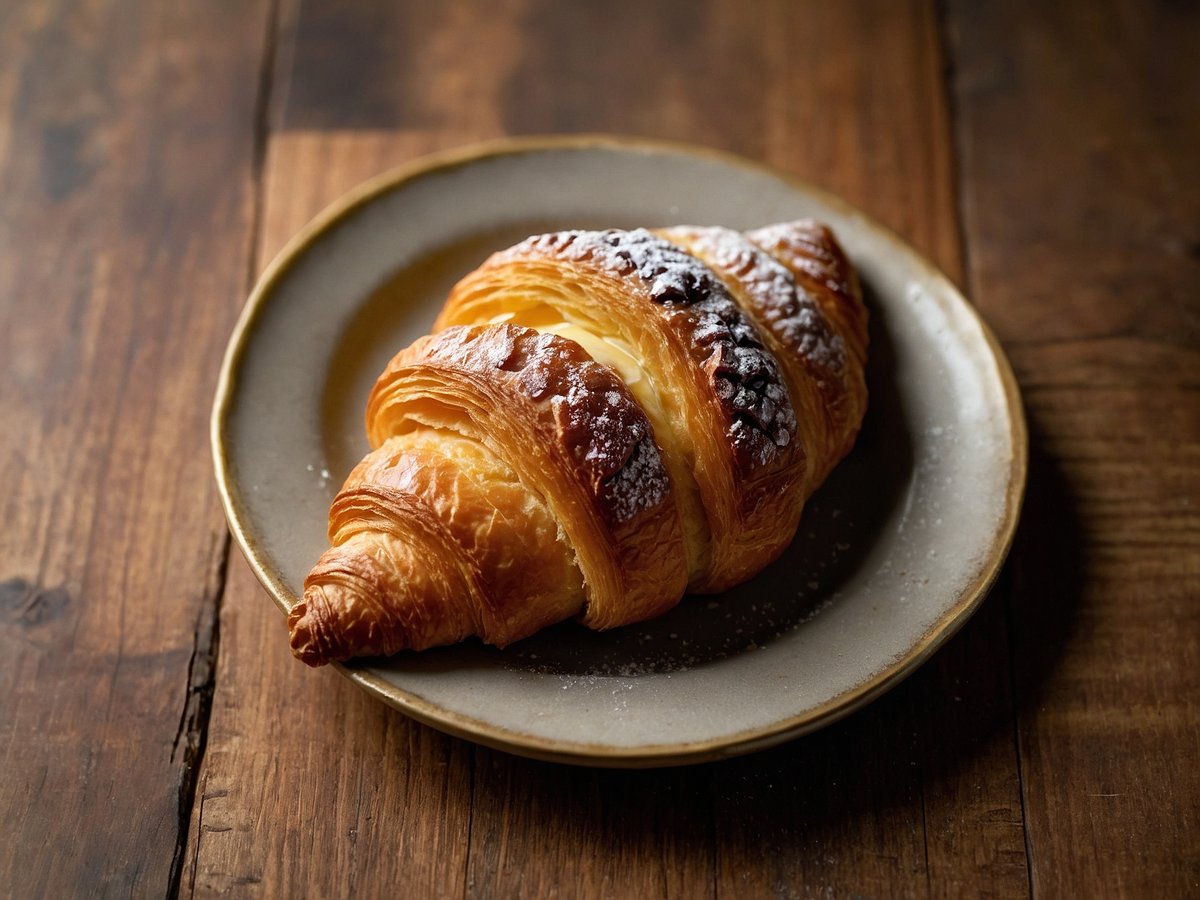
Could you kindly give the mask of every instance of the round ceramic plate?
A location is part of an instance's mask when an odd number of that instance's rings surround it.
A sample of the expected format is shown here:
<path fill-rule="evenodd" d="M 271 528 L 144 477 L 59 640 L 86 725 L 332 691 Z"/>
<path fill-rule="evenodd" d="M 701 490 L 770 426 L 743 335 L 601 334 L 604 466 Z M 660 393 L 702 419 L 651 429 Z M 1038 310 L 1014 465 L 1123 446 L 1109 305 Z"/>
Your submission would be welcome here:
<path fill-rule="evenodd" d="M 319 217 L 280 254 L 258 284 L 233 335 L 221 376 L 212 426 L 217 476 L 232 532 L 263 584 L 285 611 L 294 603 L 308 569 L 326 548 L 327 509 L 343 478 L 367 450 L 362 417 L 370 385 L 394 353 L 428 330 L 450 286 L 492 252 L 533 233 L 570 228 L 721 224 L 739 229 L 810 216 L 832 225 L 860 272 L 871 316 L 868 412 L 856 447 L 809 503 L 793 547 L 763 574 L 723 596 L 690 597 L 661 619 L 599 635 L 567 622 L 502 651 L 475 642 L 340 667 L 345 676 L 411 716 L 451 733 L 528 756 L 599 765 L 664 765 L 718 758 L 774 744 L 833 721 L 882 693 L 924 661 L 974 611 L 997 573 L 1013 534 L 1024 487 L 1027 443 L 1015 380 L 995 340 L 952 284 L 894 235 L 837 199 L 779 173 L 711 151 L 601 137 L 507 141 L 433 157 L 372 180 Z"/>

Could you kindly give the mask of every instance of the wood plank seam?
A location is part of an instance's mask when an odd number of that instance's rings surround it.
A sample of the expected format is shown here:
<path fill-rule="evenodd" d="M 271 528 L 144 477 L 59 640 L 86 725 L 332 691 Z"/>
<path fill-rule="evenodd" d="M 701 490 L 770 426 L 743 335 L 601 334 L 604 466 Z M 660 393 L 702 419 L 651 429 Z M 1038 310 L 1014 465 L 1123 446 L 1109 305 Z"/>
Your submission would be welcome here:
<path fill-rule="evenodd" d="M 1194 244 L 1200 193 L 1187 165 L 1199 137 L 1200 82 L 1186 76 L 1200 42 L 1197 10 L 1179 4 L 973 4 L 950 0 L 960 132 L 964 145 L 961 207 L 971 245 L 971 291 L 1006 344 L 1024 385 L 1033 452 L 1025 517 L 1009 571 L 1010 680 L 1013 686 L 1031 895 L 1191 896 L 1200 871 L 1195 816 L 1200 790 L 1194 762 L 1200 750 L 1199 643 L 1195 603 L 1199 428 L 1195 414 L 1199 367 Z"/>
<path fill-rule="evenodd" d="M 929 838 L 928 815 L 925 781 L 926 776 L 923 766 L 918 765 L 918 782 L 921 805 L 921 816 L 923 851 L 924 869 L 927 896 L 933 897 L 933 879 L 930 861 L 929 848 Z"/>
<path fill-rule="evenodd" d="M 1024 766 L 1021 746 L 1019 718 L 1016 712 L 1019 706 L 1018 683 L 1012 641 L 1008 643 L 1009 654 L 1008 669 L 1011 695 L 1013 704 L 1012 731 L 1016 754 L 1018 783 L 1022 812 L 1022 825 L 1029 883 L 1029 897 L 1033 900 L 1034 896 L 1033 867 L 1033 849 L 1027 803 Z M 1011 579 L 1005 573 L 1000 584 L 1005 588 L 1005 621 L 1010 635 L 1014 633 L 1016 628 L 1016 620 Z"/>
<path fill-rule="evenodd" d="M 475 793 L 477 769 L 477 747 L 472 743 L 468 750 L 468 765 L 469 769 L 468 778 L 469 788 L 467 810 L 466 844 L 463 862 L 463 899 L 467 900 L 471 895 L 472 888 L 470 880 L 471 853 L 474 830 Z"/>
<path fill-rule="evenodd" d="M 187 670 L 188 695 L 185 699 L 172 748 L 171 756 L 172 762 L 180 757 L 180 746 L 182 741 L 184 756 L 194 754 L 197 741 L 203 742 L 203 731 L 197 727 L 203 717 L 201 711 L 206 687 L 211 700 L 211 675 L 216 656 L 217 624 L 202 613 L 198 616 L 193 632 L 193 647 Z M 226 579 L 226 570 L 231 543 L 229 536 L 214 536 L 214 540 L 221 545 L 215 554 L 218 561 L 216 579 L 212 592 L 215 602 L 219 603 Z"/>
<path fill-rule="evenodd" d="M 968 300 L 973 303 L 978 291 L 964 208 L 965 186 L 964 155 L 966 147 L 957 87 L 959 73 L 952 31 L 954 26 L 948 0 L 934 0 L 944 99 L 949 124 L 950 144 L 950 175 L 953 194 L 953 223 L 957 234 L 958 266 Z M 1031 845 L 1024 770 L 1019 732 L 1017 683 L 1012 639 L 1015 629 L 1012 580 L 1009 574 L 1019 551 L 1019 546 L 1014 545 L 1005 566 L 991 592 L 992 596 L 1003 601 L 1010 703 L 1010 725 L 1015 757 L 1028 890 L 1031 900 L 1034 896 L 1033 881 L 1033 849 Z"/>
<path fill-rule="evenodd" d="M 192 809 L 200 767 L 206 745 L 208 725 L 216 682 L 216 662 L 219 644 L 220 609 L 225 588 L 231 541 L 227 533 L 223 540 L 211 606 L 202 607 L 196 623 L 192 654 L 188 667 L 188 691 L 172 753 L 174 759 L 181 737 L 185 736 L 182 772 L 180 780 L 178 830 L 169 872 L 168 897 L 178 897 Z"/>
<path fill-rule="evenodd" d="M 947 0 L 936 0 L 939 40 L 942 52 L 945 93 L 951 138 L 951 175 L 954 194 L 954 225 L 958 234 L 959 261 L 968 300 L 978 296 L 979 286 L 973 261 L 965 218 L 965 175 L 963 163 L 966 143 L 959 106 L 958 87 L 959 70 L 952 33 L 953 25 Z M 1031 842 L 1027 795 L 1019 729 L 1019 700 L 1012 638 L 1016 627 L 1012 583 L 1009 572 L 1015 563 L 1020 547 L 1014 544 L 1004 570 L 991 592 L 1004 602 L 1008 676 L 1012 707 L 1010 721 L 1015 756 L 1019 799 L 1021 806 L 1023 843 L 1025 850 L 1029 898 L 1034 898 L 1033 869 L 1033 848 Z"/>
<path fill-rule="evenodd" d="M 179 868 L 181 808 L 189 795 L 211 695 L 216 614 L 228 549 L 207 453 L 207 408 L 250 248 L 251 122 L 265 2 L 213 5 L 19 0 L 0 12 L 0 132 L 0 175 L 6 201 L 0 219 L 0 402 L 7 424 L 1 448 L 6 528 L 0 551 L 0 641 L 6 662 L 0 673 L 0 806 L 19 826 L 0 846 L 0 896 L 169 895 Z"/>
<path fill-rule="evenodd" d="M 268 0 L 267 22 L 262 46 L 261 61 L 253 124 L 253 148 L 252 167 L 253 189 L 253 208 L 251 218 L 251 238 L 252 244 L 245 281 L 245 291 L 247 295 L 253 288 L 262 264 L 263 244 L 261 230 L 265 200 L 265 174 L 271 126 L 272 97 L 276 81 L 276 69 L 279 44 L 280 0 Z"/>
<path fill-rule="evenodd" d="M 207 739 L 216 679 L 220 639 L 220 620 L 227 586 L 232 539 L 226 529 L 222 534 L 217 579 L 209 601 L 202 606 L 195 630 L 192 654 L 188 667 L 188 688 L 175 745 L 186 727 L 185 755 L 180 784 L 179 816 L 175 847 L 171 863 L 167 895 L 170 899 L 179 897 L 190 826 Z M 248 292 L 256 279 L 261 249 L 260 226 L 263 207 L 263 182 L 269 126 L 270 97 L 274 73 L 279 9 L 279 0 L 269 0 L 260 58 L 259 80 L 254 104 L 251 174 L 252 207 L 248 239 L 250 246 L 243 289 Z M 189 892 L 194 890 L 195 869 L 193 865 Z"/>
<path fill-rule="evenodd" d="M 959 76 L 959 66 L 954 51 L 952 12 L 947 0 L 935 0 L 938 58 L 942 74 L 942 89 L 949 129 L 950 190 L 953 194 L 954 228 L 958 244 L 958 268 L 968 302 L 974 305 L 978 290 L 966 224 L 964 155 L 966 151 L 966 137 L 961 125 L 962 119 L 956 82 Z M 1016 781 L 1021 808 L 1021 834 L 1025 849 L 1025 872 L 1031 900 L 1033 896 L 1033 848 L 1030 843 L 1030 825 L 1026 803 L 1024 763 L 1021 759 L 1020 723 L 1016 712 L 1019 708 L 1013 652 L 1013 584 L 1009 572 L 1019 551 L 1019 546 L 1013 546 L 1006 563 L 990 592 L 993 599 L 1003 601 L 1004 645 L 1008 650 L 1009 718 L 1009 731 L 1013 739 L 1013 750 L 1016 763 Z M 931 876 L 926 856 L 926 876 Z M 924 779 L 921 792 L 924 799 Z"/>
<path fill-rule="evenodd" d="M 188 896 L 194 896 L 195 892 L 195 881 L 200 842 L 198 838 L 193 842 L 191 850 L 192 854 L 191 870 L 189 875 Z M 203 806 L 206 795 L 207 781 L 207 772 L 201 782 L 197 787 L 200 798 L 200 808 L 197 815 L 198 820 L 203 818 Z M 179 896 L 178 890 L 175 897 Z M 193 796 L 193 803 L 195 798 L 195 793 Z"/>

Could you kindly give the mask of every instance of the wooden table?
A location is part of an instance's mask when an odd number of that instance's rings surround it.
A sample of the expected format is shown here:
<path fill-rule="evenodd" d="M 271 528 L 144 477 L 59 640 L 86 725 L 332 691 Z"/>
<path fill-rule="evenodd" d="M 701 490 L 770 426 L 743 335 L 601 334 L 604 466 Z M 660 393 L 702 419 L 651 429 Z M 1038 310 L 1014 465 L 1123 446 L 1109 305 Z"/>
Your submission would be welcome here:
<path fill-rule="evenodd" d="M 15 897 L 253 894 L 283 896 L 1183 896 L 1200 894 L 1200 40 L 1200 14 L 1186 3 L 752 0 L 559 2 L 6 0 L 0 7 L 0 636 L 0 892 Z M 771 163 L 840 194 L 900 232 L 961 284 L 1002 338 L 1022 385 L 1031 425 L 1031 474 L 1021 533 L 1000 583 L 969 625 L 903 686 L 840 724 L 782 747 L 730 762 L 659 772 L 594 771 L 526 761 L 450 738 L 407 720 L 328 671 L 311 672 L 289 657 L 281 619 L 230 545 L 212 478 L 207 425 L 219 359 L 253 275 L 312 214 L 361 179 L 427 151 L 503 134 L 588 130 L 693 140 Z"/>

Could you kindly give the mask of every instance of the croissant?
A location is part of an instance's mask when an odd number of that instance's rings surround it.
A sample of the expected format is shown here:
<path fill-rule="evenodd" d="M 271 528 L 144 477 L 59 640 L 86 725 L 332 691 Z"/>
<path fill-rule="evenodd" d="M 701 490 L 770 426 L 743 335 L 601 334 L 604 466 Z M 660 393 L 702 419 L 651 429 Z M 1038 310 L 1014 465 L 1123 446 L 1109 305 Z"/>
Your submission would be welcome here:
<path fill-rule="evenodd" d="M 596 630 L 652 618 L 674 606 L 686 592 L 721 592 L 757 573 L 782 552 L 794 537 L 804 503 L 855 441 L 866 403 L 867 316 L 855 273 L 828 227 L 799 220 L 743 233 L 715 227 L 563 232 L 536 236 L 494 255 L 455 285 L 430 334 L 397 354 L 373 386 L 365 415 L 371 451 L 350 474 L 329 511 L 330 548 L 314 566 L 288 619 L 293 654 L 310 665 L 454 643 L 473 635 L 500 648 L 571 616 Z"/>

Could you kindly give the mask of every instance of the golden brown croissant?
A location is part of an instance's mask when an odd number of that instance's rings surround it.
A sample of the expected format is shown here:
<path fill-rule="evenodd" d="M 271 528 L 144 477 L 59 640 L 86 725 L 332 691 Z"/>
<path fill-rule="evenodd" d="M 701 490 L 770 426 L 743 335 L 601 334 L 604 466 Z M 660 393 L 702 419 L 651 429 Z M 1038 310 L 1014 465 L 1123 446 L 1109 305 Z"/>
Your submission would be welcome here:
<path fill-rule="evenodd" d="M 852 446 L 865 409 L 866 314 L 854 271 L 828 228 L 802 220 L 744 233 L 712 227 L 538 235 L 493 256 L 455 286 L 431 334 L 395 356 L 370 393 L 366 419 L 372 450 L 353 471 L 330 508 L 330 548 L 307 577 L 303 597 L 289 615 L 292 650 L 308 664 L 452 643 L 473 635 L 501 647 L 572 616 L 597 630 L 648 619 L 674 606 L 685 592 L 723 591 L 760 571 L 792 541 L 804 502 Z"/>

